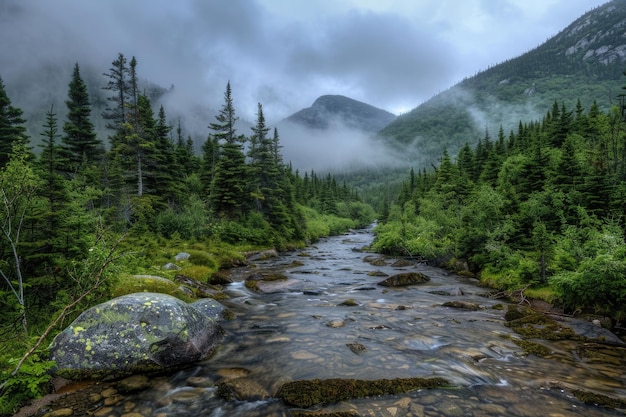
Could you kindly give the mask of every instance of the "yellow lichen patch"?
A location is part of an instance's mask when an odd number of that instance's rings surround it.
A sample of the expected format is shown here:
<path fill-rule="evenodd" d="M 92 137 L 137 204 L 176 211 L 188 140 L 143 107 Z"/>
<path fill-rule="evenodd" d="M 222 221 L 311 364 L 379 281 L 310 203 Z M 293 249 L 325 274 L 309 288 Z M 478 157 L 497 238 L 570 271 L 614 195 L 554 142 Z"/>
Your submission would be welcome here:
<path fill-rule="evenodd" d="M 76 326 L 74 327 L 70 327 L 72 330 L 75 337 L 76 335 L 77 337 L 78 333 L 85 331 L 85 328 L 84 328 L 80 326 Z"/>

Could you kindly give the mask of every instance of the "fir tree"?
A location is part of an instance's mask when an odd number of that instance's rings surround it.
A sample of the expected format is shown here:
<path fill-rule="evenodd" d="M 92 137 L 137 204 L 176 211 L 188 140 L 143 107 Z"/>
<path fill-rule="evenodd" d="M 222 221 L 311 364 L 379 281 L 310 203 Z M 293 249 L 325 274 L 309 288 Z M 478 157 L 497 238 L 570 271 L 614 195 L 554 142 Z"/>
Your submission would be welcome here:
<path fill-rule="evenodd" d="M 90 119 L 91 107 L 87 88 L 81 77 L 78 63 L 76 63 L 73 70 L 72 79 L 69 86 L 68 100 L 65 102 L 68 109 L 67 120 L 62 127 L 65 134 L 62 138 L 62 146 L 67 163 L 65 171 L 69 173 L 76 173 L 82 164 L 91 164 L 100 162 L 104 154 L 104 148 L 102 142 L 98 139 L 94 129 L 94 126 Z"/>
<path fill-rule="evenodd" d="M 224 97 L 224 104 L 216 118 L 217 122 L 208 125 L 220 147 L 219 156 L 215 168 L 215 172 L 211 182 L 210 197 L 214 210 L 218 215 L 230 219 L 236 219 L 243 216 L 248 199 L 247 174 L 246 160 L 243 151 L 243 144 L 245 140 L 245 136 L 240 137 L 236 136 L 235 124 L 237 120 L 232 98 L 230 83 L 228 83 Z"/>
<path fill-rule="evenodd" d="M 11 101 L 7 94 L 3 80 L 0 77 L 0 168 L 5 166 L 9 160 L 9 156 L 12 154 L 14 146 L 19 145 L 26 146 L 28 143 L 28 137 L 26 134 L 26 129 L 23 125 L 26 121 L 22 117 L 23 113 L 21 109 L 12 106 Z"/>
<path fill-rule="evenodd" d="M 113 61 L 109 73 L 102 74 L 109 78 L 107 85 L 102 88 L 109 91 L 113 94 L 108 98 L 111 104 L 102 115 L 104 119 L 108 120 L 106 127 L 114 131 L 114 134 L 110 137 L 111 143 L 111 147 L 115 148 L 119 143 L 123 141 L 123 134 L 122 129 L 127 121 L 127 108 L 130 102 L 129 89 L 129 82 L 128 78 L 129 70 L 125 56 L 119 52 L 117 59 Z"/>

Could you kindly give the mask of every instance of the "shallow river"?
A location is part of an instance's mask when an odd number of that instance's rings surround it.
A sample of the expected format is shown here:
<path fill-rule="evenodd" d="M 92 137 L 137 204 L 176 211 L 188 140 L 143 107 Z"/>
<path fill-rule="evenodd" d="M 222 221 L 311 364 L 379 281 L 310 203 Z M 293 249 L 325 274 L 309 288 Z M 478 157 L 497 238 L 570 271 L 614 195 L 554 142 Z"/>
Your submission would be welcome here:
<path fill-rule="evenodd" d="M 107 415 L 121 415 L 130 402 L 148 415 L 203 416 L 288 416 L 297 410 L 272 397 L 282 384 L 291 380 L 342 378 L 371 379 L 439 376 L 451 382 L 454 388 L 423 390 L 401 395 L 355 400 L 311 408 L 325 413 L 350 411 L 362 416 L 600 416 L 625 415 L 619 411 L 585 404 L 572 396 L 572 389 L 582 389 L 626 400 L 626 372 L 623 348 L 609 349 L 610 354 L 590 359 L 583 357 L 579 346 L 570 341 L 538 341 L 553 352 L 546 357 L 528 355 L 510 339 L 521 337 L 504 325 L 504 309 L 493 308 L 504 301 L 483 296 L 486 290 L 477 286 L 476 281 L 423 265 L 393 266 L 395 259 L 385 259 L 386 265 L 375 266 L 366 261 L 379 256 L 359 251 L 373 239 L 371 231 L 363 230 L 324 240 L 312 247 L 273 259 L 254 261 L 254 265 L 235 271 L 235 282 L 225 289 L 230 299 L 224 302 L 237 318 L 222 323 L 227 335 L 213 356 L 202 363 L 155 382 L 155 387 L 128 397 Z M 254 269 L 282 271 L 290 280 L 266 284 L 263 292 L 248 290 L 242 282 Z M 376 285 L 387 275 L 410 271 L 422 272 L 431 278 L 428 283 L 400 288 L 388 288 Z M 221 399 L 214 384 L 221 380 L 231 380 L 243 399 L 228 401 Z M 481 308 L 476 311 L 441 306 L 444 302 L 456 300 L 479 304 Z"/>

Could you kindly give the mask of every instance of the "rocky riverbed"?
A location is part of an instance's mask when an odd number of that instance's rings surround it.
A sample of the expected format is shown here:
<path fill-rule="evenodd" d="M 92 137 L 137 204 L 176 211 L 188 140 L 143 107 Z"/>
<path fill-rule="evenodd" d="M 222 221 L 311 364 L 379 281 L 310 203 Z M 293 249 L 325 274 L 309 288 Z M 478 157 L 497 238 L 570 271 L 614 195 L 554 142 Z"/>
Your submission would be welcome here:
<path fill-rule="evenodd" d="M 226 337 L 211 358 L 167 375 L 139 376 L 109 383 L 71 384 L 59 390 L 54 402 L 40 406 L 29 415 L 162 416 L 297 416 L 310 415 L 345 416 L 620 416 L 626 394 L 626 351 L 621 339 L 596 324 L 551 314 L 535 315 L 524 307 L 491 297 L 471 278 L 459 276 L 406 259 L 391 259 L 360 251 L 373 239 L 370 231 L 356 231 L 345 236 L 329 238 L 312 247 L 270 259 L 259 259 L 250 265 L 231 271 L 232 284 L 225 285 L 223 303 L 233 314 L 233 318 L 222 323 Z M 337 381 L 345 392 L 360 381 L 368 381 L 366 385 L 380 386 L 370 381 L 407 381 L 417 378 L 446 380 L 441 386 L 421 387 L 377 395 L 357 396 L 296 406 L 281 399 L 281 388 L 296 381 Z M 404 286 L 387 286 L 378 284 L 400 273 L 419 280 Z"/>

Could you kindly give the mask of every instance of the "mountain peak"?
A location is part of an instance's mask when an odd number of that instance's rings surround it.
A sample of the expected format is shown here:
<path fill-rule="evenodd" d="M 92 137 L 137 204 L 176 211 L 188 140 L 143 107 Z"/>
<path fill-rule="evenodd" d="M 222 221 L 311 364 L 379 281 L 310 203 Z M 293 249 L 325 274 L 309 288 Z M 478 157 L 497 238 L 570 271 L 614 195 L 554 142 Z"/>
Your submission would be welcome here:
<path fill-rule="evenodd" d="M 342 124 L 348 127 L 368 132 L 377 132 L 389 123 L 394 120 L 396 116 L 391 113 L 373 106 L 345 96 L 339 95 L 322 95 L 314 101 L 311 107 L 303 109 L 297 112 L 284 120 L 316 129 L 326 129 L 335 124 Z"/>

